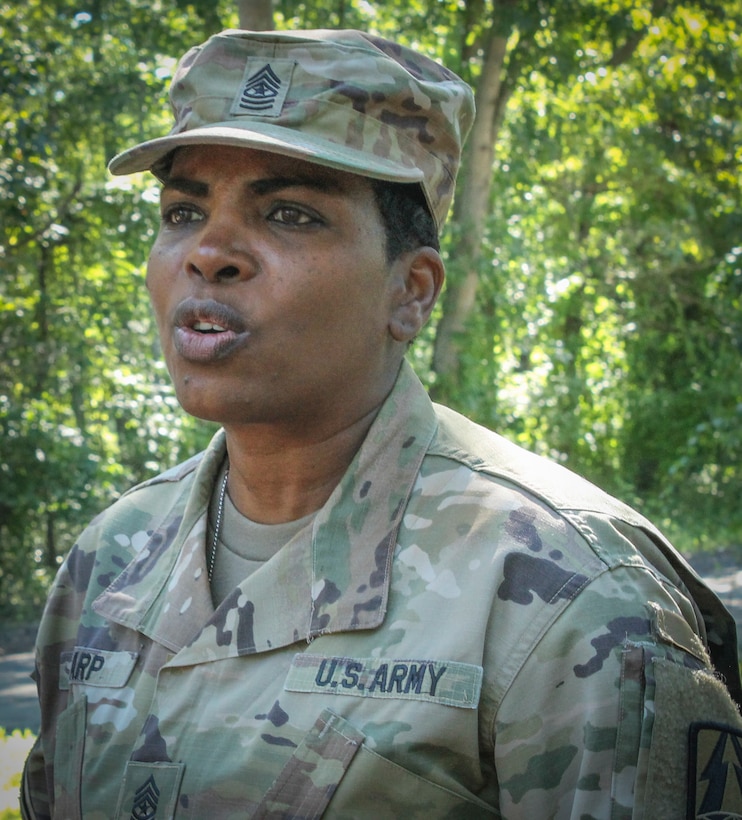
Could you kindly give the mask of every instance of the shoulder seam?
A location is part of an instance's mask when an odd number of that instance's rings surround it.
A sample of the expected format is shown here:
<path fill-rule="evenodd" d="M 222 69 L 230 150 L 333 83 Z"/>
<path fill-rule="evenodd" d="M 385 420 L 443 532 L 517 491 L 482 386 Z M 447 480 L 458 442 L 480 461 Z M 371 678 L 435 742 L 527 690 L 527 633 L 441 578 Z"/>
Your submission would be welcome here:
<path fill-rule="evenodd" d="M 654 528 L 646 518 L 627 504 L 611 495 L 567 467 L 530 451 L 498 434 L 445 407 L 435 405 L 439 427 L 429 454 L 452 458 L 474 470 L 508 482 L 533 496 L 559 514 L 589 512 L 610 515 L 627 523 L 654 532 Z M 559 476 L 593 496 L 578 506 L 561 496 L 554 482 Z M 465 438 L 475 434 L 482 445 L 490 451 L 491 459 L 485 459 L 472 447 L 466 447 L 466 442 L 462 442 L 451 424 L 462 425 Z M 497 463 L 497 457 L 507 457 L 527 461 L 528 478 L 524 473 Z M 532 480 L 533 468 L 540 467 L 554 477 L 549 483 L 538 483 Z"/>

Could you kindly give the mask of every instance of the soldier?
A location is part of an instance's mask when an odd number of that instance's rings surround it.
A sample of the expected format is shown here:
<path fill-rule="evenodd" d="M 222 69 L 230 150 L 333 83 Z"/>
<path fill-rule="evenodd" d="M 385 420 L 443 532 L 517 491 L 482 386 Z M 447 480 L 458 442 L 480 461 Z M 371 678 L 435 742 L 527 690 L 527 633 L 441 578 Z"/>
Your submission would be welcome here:
<path fill-rule="evenodd" d="M 430 315 L 445 277 L 436 239 L 451 202 L 462 142 L 473 118 L 472 92 L 455 75 L 419 54 L 379 38 L 353 31 L 264 32 L 226 31 L 186 54 L 170 89 L 176 124 L 169 135 L 136 146 L 111 160 L 113 174 L 150 171 L 162 181 L 161 226 L 149 259 L 147 279 L 167 365 L 184 409 L 223 427 L 204 453 L 128 492 L 85 530 L 58 574 L 38 636 L 36 671 L 42 714 L 41 734 L 25 766 L 21 800 L 25 817 L 104 818 L 402 818 L 681 818 L 720 812 L 740 817 L 740 690 L 734 625 L 717 600 L 653 526 L 637 513 L 561 467 L 532 455 L 429 399 L 403 354 Z"/>

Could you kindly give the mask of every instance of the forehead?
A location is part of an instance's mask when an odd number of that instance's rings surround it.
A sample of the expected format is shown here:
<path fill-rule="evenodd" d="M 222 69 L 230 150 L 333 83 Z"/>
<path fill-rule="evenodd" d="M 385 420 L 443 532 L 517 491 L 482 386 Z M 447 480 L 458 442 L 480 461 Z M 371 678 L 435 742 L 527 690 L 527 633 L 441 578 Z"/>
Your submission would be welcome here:
<path fill-rule="evenodd" d="M 249 181 L 263 179 L 281 179 L 287 182 L 342 194 L 372 193 L 372 183 L 369 178 L 302 160 L 256 149 L 216 145 L 195 145 L 179 148 L 174 152 L 169 167 L 163 177 L 165 184 L 173 177 L 186 177 L 196 179 L 207 178 Z"/>

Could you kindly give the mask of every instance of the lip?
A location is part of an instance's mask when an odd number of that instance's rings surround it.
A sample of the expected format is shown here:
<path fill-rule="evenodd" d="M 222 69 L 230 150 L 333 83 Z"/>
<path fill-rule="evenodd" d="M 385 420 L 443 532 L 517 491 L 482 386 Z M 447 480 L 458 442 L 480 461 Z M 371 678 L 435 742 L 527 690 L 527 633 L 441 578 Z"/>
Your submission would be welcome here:
<path fill-rule="evenodd" d="M 173 338 L 176 351 L 185 360 L 198 363 L 207 363 L 223 360 L 245 344 L 250 335 L 246 322 L 236 310 L 228 305 L 214 300 L 201 300 L 189 298 L 178 304 L 173 317 Z M 217 332 L 203 332 L 195 328 L 200 323 L 220 326 L 224 330 Z"/>

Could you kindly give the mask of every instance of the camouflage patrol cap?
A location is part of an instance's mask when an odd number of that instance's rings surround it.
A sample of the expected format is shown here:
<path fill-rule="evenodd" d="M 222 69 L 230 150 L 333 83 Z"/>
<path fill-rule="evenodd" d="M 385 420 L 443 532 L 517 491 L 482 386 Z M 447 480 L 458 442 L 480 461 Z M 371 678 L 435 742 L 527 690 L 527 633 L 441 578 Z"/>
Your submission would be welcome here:
<path fill-rule="evenodd" d="M 179 63 L 169 92 L 176 123 L 169 135 L 139 144 L 113 158 L 108 168 L 115 175 L 157 169 L 176 147 L 197 144 L 217 144 L 260 149 L 377 179 L 407 183 L 420 183 L 439 228 L 450 207 L 463 142 L 474 117 L 472 90 L 454 73 L 415 51 L 376 36 L 353 30 L 332 30 L 261 32 L 228 29 L 189 51 Z"/>

